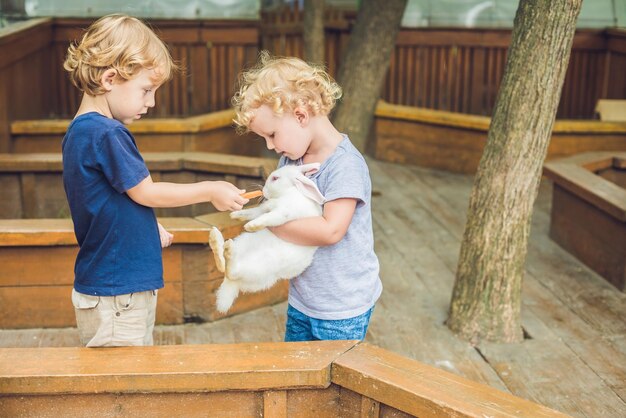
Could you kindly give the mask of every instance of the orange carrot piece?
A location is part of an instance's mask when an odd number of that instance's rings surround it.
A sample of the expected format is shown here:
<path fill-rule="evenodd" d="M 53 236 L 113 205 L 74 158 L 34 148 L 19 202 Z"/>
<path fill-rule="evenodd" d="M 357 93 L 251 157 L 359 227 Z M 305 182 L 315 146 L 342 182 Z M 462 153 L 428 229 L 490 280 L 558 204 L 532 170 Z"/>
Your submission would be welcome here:
<path fill-rule="evenodd" d="M 262 196 L 263 194 L 262 190 L 254 190 L 256 191 L 252 191 L 244 193 L 241 196 L 247 199 L 251 199 Z"/>

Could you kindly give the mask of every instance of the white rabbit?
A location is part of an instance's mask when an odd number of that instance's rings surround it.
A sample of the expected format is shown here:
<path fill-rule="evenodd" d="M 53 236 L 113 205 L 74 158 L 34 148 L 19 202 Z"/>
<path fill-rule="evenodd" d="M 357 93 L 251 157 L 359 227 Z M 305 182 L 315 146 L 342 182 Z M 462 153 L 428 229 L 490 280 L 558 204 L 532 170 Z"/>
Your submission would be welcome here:
<path fill-rule="evenodd" d="M 210 245 L 213 251 L 218 270 L 226 275 L 217 293 L 217 309 L 221 312 L 228 311 L 240 291 L 253 292 L 269 288 L 279 279 L 290 279 L 301 273 L 310 265 L 317 247 L 298 245 L 281 240 L 265 227 L 277 226 L 298 218 L 321 216 L 324 198 L 313 181 L 306 177 L 306 173 L 316 172 L 319 168 L 319 162 L 300 166 L 292 165 L 283 166 L 270 174 L 263 189 L 263 195 L 266 200 L 257 207 L 232 212 L 230 217 L 249 221 L 243 226 L 246 231 L 234 239 L 225 242 L 221 233 L 217 228 L 213 227 L 210 233 Z"/>

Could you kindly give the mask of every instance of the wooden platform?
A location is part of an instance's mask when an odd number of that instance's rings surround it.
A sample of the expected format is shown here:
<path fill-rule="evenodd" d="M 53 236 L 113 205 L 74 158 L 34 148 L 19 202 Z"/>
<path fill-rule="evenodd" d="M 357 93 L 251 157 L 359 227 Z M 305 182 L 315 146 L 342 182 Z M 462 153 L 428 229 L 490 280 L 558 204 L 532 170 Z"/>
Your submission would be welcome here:
<path fill-rule="evenodd" d="M 542 184 L 533 222 L 523 293 L 523 325 L 528 338 L 521 344 L 499 345 L 484 343 L 475 348 L 456 337 L 442 324 L 446 320 L 472 177 L 369 160 L 375 194 L 373 204 L 376 247 L 381 263 L 381 274 L 385 288 L 373 315 L 371 327 L 366 341 L 399 354 L 550 407 L 576 417 L 626 417 L 626 296 L 559 247 L 548 236 L 551 200 L 551 184 L 546 181 Z M 207 324 L 193 324 L 157 327 L 155 341 L 160 345 L 280 341 L 283 337 L 286 305 L 281 304 Z M 75 346 L 78 342 L 75 329 L 37 329 L 22 331 L 0 331 L 0 347 Z"/>

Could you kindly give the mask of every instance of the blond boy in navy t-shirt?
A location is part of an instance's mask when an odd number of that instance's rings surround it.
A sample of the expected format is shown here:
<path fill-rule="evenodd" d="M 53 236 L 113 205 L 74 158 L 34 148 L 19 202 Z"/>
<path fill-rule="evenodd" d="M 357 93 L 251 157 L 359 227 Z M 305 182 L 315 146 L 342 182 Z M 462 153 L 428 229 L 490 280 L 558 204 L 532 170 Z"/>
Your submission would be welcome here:
<path fill-rule="evenodd" d="M 209 201 L 219 210 L 239 210 L 248 200 L 239 195 L 244 192 L 228 182 L 208 181 L 189 184 L 153 182 L 131 134 L 124 126 L 137 120 L 156 104 L 155 93 L 162 84 L 169 79 L 176 68 L 165 45 L 146 25 L 137 19 L 123 15 L 110 15 L 100 19 L 90 26 L 79 43 L 70 46 L 64 65 L 74 85 L 83 92 L 81 104 L 63 140 L 63 180 L 80 249 L 76 260 L 74 286 L 72 297 L 81 343 L 89 347 L 104 346 L 151 345 L 158 289 L 163 287 L 161 248 L 170 244 L 173 237 L 156 222 L 153 207 L 174 207 Z"/>

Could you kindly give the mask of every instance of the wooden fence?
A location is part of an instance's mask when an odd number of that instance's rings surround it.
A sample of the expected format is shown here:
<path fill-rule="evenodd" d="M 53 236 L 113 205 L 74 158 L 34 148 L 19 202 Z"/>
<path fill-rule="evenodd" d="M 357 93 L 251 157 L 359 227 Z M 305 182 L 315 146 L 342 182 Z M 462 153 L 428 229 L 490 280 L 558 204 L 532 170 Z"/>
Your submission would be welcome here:
<path fill-rule="evenodd" d="M 228 108 L 240 70 L 253 63 L 260 48 L 266 49 L 276 54 L 302 56 L 302 11 L 285 9 L 263 14 L 260 22 L 245 21 L 157 20 L 149 22 L 170 47 L 173 55 L 187 70 L 159 89 L 157 107 L 151 112 L 151 116 L 190 116 Z M 481 115 L 491 115 L 505 62 L 511 31 L 494 29 L 405 29 L 400 30 L 381 98 L 390 103 Z M 0 29 L 0 152 L 8 152 L 9 124 L 15 120 L 71 117 L 78 105 L 80 95 L 71 84 L 61 66 L 70 40 L 77 39 L 91 21 L 84 19 L 35 19 Z M 626 30 L 580 30 L 575 37 L 570 65 L 566 78 L 557 118 L 593 118 L 595 104 L 599 98 L 626 99 Z M 348 44 L 350 30 L 356 19 L 355 12 L 328 10 L 326 14 L 326 64 L 331 74 L 336 74 L 340 60 Z"/>
<path fill-rule="evenodd" d="M 388 103 L 480 115 L 491 115 L 504 69 L 511 31 L 507 29 L 490 29 L 402 28 L 399 33 L 381 98 Z M 566 119 L 587 119 L 593 117 L 595 104 L 599 98 L 624 99 L 626 95 L 626 30 L 581 30 L 576 33 L 557 118 Z M 302 26 L 303 16 L 301 9 L 285 8 L 262 15 L 261 37 L 261 47 L 275 54 L 303 56 Z M 352 11 L 329 10 L 326 14 L 325 25 L 326 64 L 331 74 L 335 75 L 341 58 L 348 44 L 349 34 L 357 15 Z"/>

